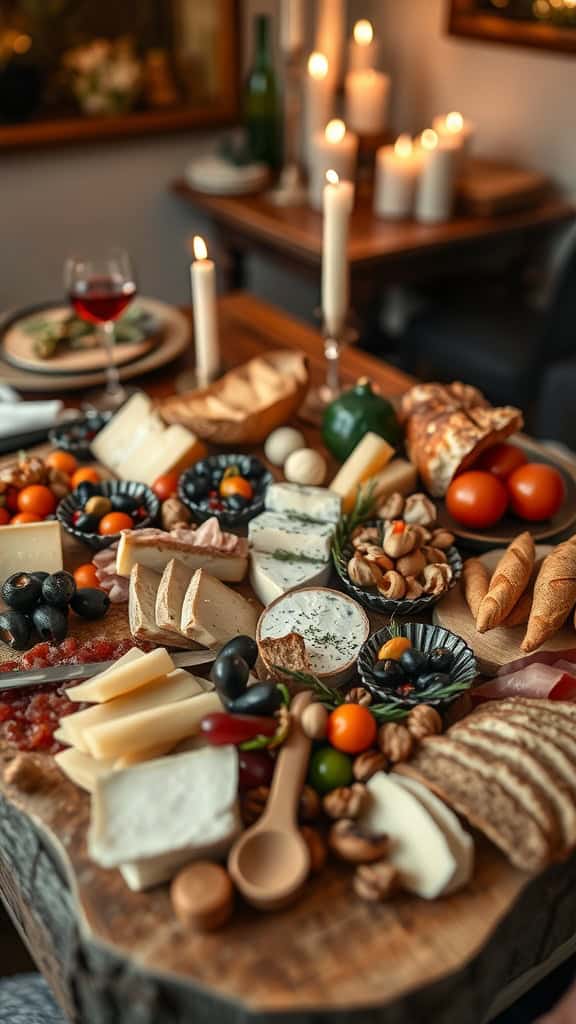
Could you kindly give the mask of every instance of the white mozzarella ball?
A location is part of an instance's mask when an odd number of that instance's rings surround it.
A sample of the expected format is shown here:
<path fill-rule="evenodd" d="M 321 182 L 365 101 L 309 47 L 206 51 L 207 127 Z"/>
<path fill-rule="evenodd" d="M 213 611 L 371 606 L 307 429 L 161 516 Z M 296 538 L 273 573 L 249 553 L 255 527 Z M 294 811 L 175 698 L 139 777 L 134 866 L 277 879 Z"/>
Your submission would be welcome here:
<path fill-rule="evenodd" d="M 291 427 L 280 427 L 273 431 L 268 437 L 265 443 L 264 450 L 266 458 L 274 465 L 282 467 L 290 455 L 297 450 L 305 447 L 306 442 L 304 437 L 301 432 Z"/>
<path fill-rule="evenodd" d="M 284 466 L 284 474 L 287 481 L 301 485 L 314 486 L 322 485 L 326 476 L 327 467 L 325 459 L 318 451 L 308 448 L 302 448 L 291 453 Z"/>

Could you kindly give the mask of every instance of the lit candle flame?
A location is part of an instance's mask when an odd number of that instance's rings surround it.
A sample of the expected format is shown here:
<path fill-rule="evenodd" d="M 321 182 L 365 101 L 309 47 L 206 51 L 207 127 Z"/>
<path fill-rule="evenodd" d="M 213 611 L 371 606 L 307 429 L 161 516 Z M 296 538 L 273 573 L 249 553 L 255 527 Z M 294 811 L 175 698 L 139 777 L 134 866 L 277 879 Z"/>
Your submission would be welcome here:
<path fill-rule="evenodd" d="M 204 239 L 200 236 L 196 235 L 193 239 L 193 250 L 194 256 L 196 260 L 206 260 L 208 255 L 207 247 Z"/>
<path fill-rule="evenodd" d="M 407 134 L 400 135 L 395 144 L 394 149 L 397 156 L 405 158 L 409 157 L 412 153 L 413 149 L 413 145 L 411 137 Z"/>
<path fill-rule="evenodd" d="M 372 24 L 369 20 L 361 19 L 354 24 L 353 36 L 356 43 L 361 46 L 367 46 L 372 42 L 374 35 Z"/>
<path fill-rule="evenodd" d="M 327 143 L 336 144 L 342 141 L 346 133 L 346 124 L 340 119 L 333 119 L 326 125 L 325 132 L 325 136 Z"/>
<path fill-rule="evenodd" d="M 454 134 L 458 134 L 462 132 L 464 125 L 464 119 L 461 113 L 457 112 L 451 112 L 446 116 L 445 125 L 447 132 Z"/>
<path fill-rule="evenodd" d="M 432 151 L 437 148 L 439 140 L 436 132 L 432 129 L 427 129 L 422 132 L 421 139 L 421 145 L 424 150 Z"/>
<path fill-rule="evenodd" d="M 329 67 L 328 61 L 325 55 L 319 52 L 313 52 L 308 59 L 308 72 L 312 78 L 319 80 L 326 78 Z"/>
<path fill-rule="evenodd" d="M 333 169 L 329 169 L 326 173 L 326 180 L 328 184 L 333 185 L 338 185 L 340 180 L 337 172 Z"/>

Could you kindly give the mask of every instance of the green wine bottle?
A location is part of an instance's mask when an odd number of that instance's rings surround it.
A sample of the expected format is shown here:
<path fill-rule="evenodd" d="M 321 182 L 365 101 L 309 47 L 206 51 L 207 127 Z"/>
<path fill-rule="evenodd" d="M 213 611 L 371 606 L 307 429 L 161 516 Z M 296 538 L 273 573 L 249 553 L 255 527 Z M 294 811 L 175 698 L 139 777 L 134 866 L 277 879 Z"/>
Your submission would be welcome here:
<path fill-rule="evenodd" d="M 281 164 L 281 130 L 280 99 L 276 76 L 273 67 L 270 36 L 270 20 L 267 16 L 259 15 L 254 19 L 255 31 L 255 48 L 253 65 L 248 75 L 245 90 L 244 103 L 245 125 L 248 143 L 253 159 L 267 164 L 276 170 Z"/>

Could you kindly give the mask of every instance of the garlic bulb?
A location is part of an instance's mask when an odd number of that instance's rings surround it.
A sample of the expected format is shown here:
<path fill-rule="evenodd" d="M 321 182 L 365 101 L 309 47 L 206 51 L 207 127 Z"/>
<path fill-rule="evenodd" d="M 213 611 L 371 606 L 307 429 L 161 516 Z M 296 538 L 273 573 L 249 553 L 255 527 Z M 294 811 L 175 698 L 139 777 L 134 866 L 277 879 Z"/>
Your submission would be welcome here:
<path fill-rule="evenodd" d="M 264 452 L 267 459 L 274 465 L 282 467 L 290 455 L 294 452 L 305 447 L 306 442 L 304 437 L 301 432 L 291 427 L 280 427 L 273 431 L 268 437 L 264 446 Z"/>
<path fill-rule="evenodd" d="M 325 459 L 320 453 L 313 449 L 307 448 L 302 448 L 291 453 L 284 466 L 284 474 L 287 481 L 301 485 L 316 486 L 322 485 L 325 479 L 327 468 Z"/>

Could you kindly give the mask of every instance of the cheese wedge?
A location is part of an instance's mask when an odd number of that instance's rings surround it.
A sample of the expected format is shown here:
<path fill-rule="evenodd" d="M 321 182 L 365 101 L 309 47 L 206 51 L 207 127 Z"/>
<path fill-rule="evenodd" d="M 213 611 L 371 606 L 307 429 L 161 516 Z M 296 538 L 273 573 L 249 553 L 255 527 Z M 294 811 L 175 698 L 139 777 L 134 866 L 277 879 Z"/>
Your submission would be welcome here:
<path fill-rule="evenodd" d="M 121 770 L 143 762 L 166 756 L 174 747 L 172 741 L 160 744 L 155 744 L 145 749 L 126 754 L 122 756 L 114 761 L 114 770 Z"/>
<path fill-rule="evenodd" d="M 90 793 L 94 792 L 97 780 L 112 772 L 115 764 L 112 760 L 97 760 L 89 755 L 74 749 L 68 749 L 55 755 L 54 759 L 62 772 L 76 785 Z"/>
<path fill-rule="evenodd" d="M 265 495 L 265 507 L 268 511 L 312 521 L 337 524 L 341 515 L 341 501 L 338 495 L 326 488 L 313 486 L 276 482 L 269 485 Z"/>
<path fill-rule="evenodd" d="M 156 596 L 155 615 L 157 626 L 169 634 L 182 636 L 180 629 L 184 599 L 193 575 L 192 571 L 173 558 L 166 566 L 160 579 Z"/>
<path fill-rule="evenodd" d="M 272 555 L 252 551 L 250 557 L 250 584 L 259 601 L 266 607 L 277 598 L 290 591 L 309 586 L 320 587 L 328 586 L 332 568 L 329 563 L 317 563 L 306 561 L 277 559 Z"/>
<path fill-rule="evenodd" d="M 67 690 L 67 695 L 70 700 L 77 702 L 103 703 L 138 689 L 167 675 L 175 669 L 174 663 L 165 649 L 159 648 L 124 664 L 117 663 L 115 667 L 96 677 Z"/>
<path fill-rule="evenodd" d="M 404 496 L 414 492 L 417 487 L 418 476 L 416 467 L 410 462 L 404 459 L 394 459 L 379 473 L 368 482 L 366 486 L 370 486 L 373 490 L 374 495 L 382 502 L 394 493 L 399 493 Z"/>
<path fill-rule="evenodd" d="M 186 636 L 179 630 L 161 628 L 156 621 L 157 596 L 161 580 L 161 576 L 153 570 L 137 563 L 133 568 L 130 576 L 129 597 L 129 608 L 128 615 L 131 634 L 135 639 L 150 641 L 158 644 L 183 648 L 197 648 L 199 645 Z"/>
<path fill-rule="evenodd" d="M 200 731 L 200 723 L 206 715 L 223 709 L 217 693 L 205 693 L 167 705 L 159 706 L 133 714 L 111 722 L 95 725 L 85 730 L 83 735 L 89 751 L 95 758 L 111 758 L 116 759 L 125 755 L 145 751 L 151 747 L 166 743 L 174 746 L 184 738 L 195 735 Z"/>
<path fill-rule="evenodd" d="M 394 454 L 394 449 L 382 438 L 372 432 L 367 432 L 343 465 L 330 485 L 330 490 L 342 497 L 343 511 L 347 513 L 353 508 L 359 488 L 363 483 L 376 475 L 389 463 Z"/>
<path fill-rule="evenodd" d="M 259 615 L 258 610 L 243 597 L 201 569 L 196 571 L 189 586 L 183 603 L 181 625 L 182 632 L 203 646 L 214 647 L 221 645 L 238 635 L 247 635 L 254 638 Z"/>
<path fill-rule="evenodd" d="M 12 526 L 8 525 L 0 527 L 0 582 L 17 572 L 45 571 L 51 574 L 63 569 L 63 561 L 60 524 L 56 521 L 50 521 Z"/>
<path fill-rule="evenodd" d="M 129 577 L 135 564 L 141 564 L 161 574 L 171 560 L 175 559 L 192 573 L 201 567 L 217 578 L 227 582 L 241 582 L 246 574 L 248 560 L 246 556 L 216 552 L 185 544 L 170 534 L 155 530 L 154 538 L 140 535 L 148 532 L 135 530 L 122 532 L 117 550 L 116 571 L 120 576 Z"/>

